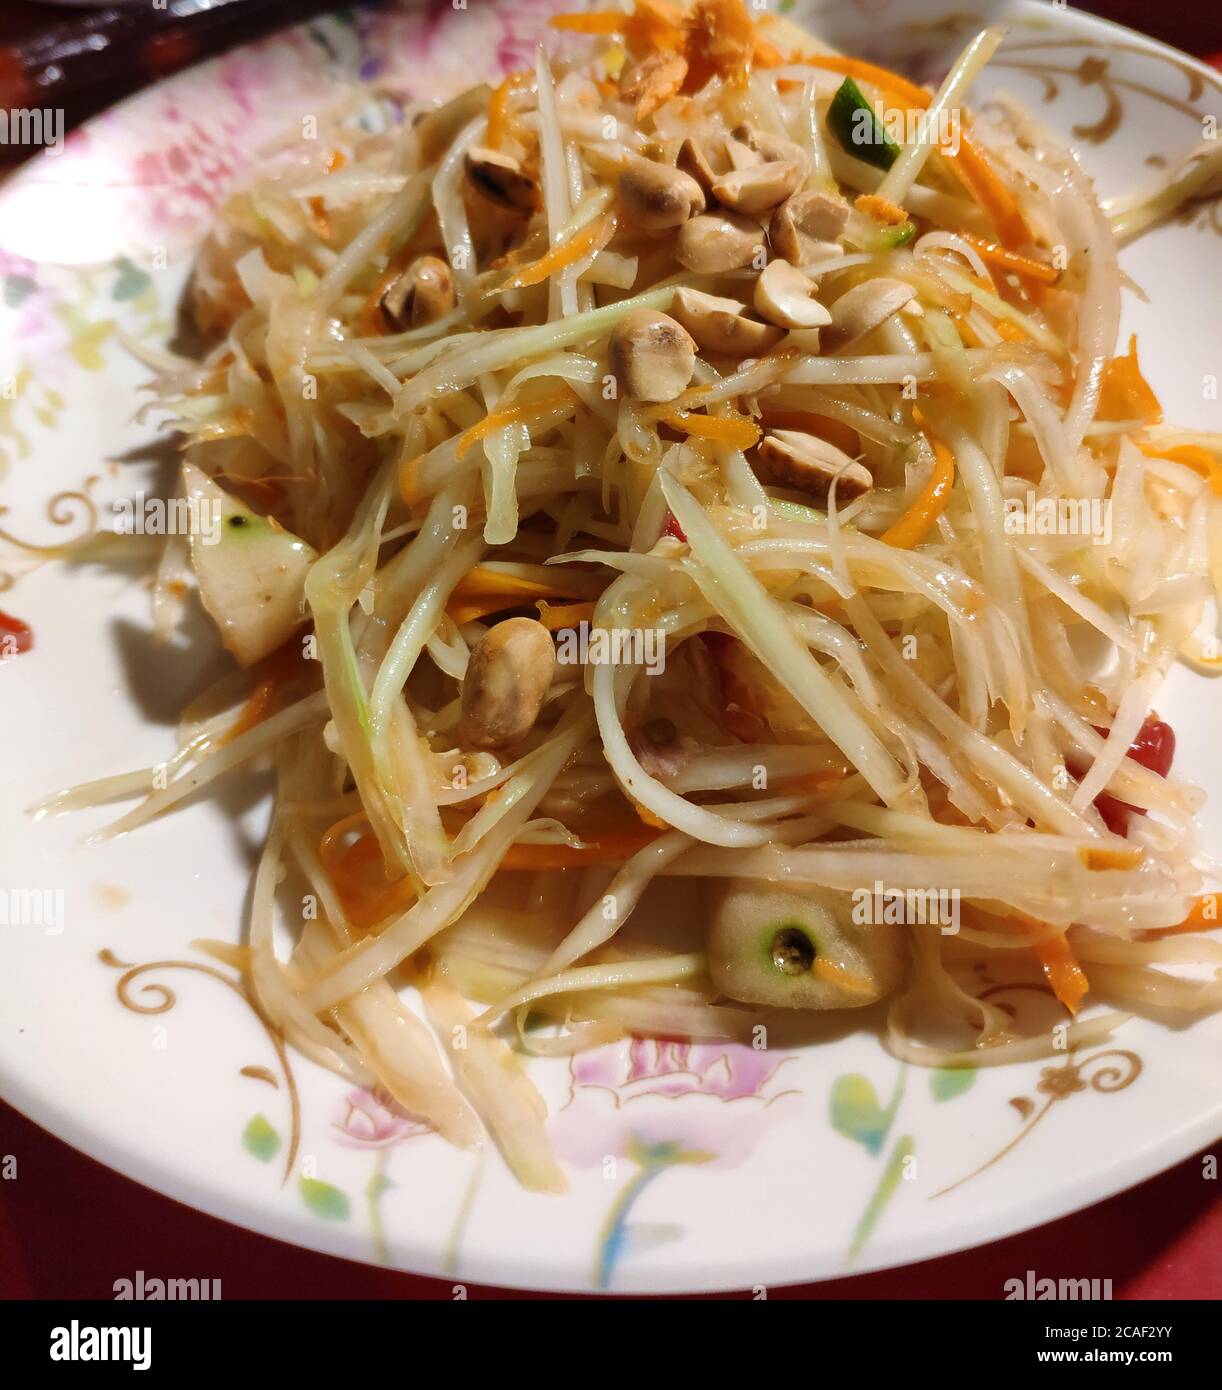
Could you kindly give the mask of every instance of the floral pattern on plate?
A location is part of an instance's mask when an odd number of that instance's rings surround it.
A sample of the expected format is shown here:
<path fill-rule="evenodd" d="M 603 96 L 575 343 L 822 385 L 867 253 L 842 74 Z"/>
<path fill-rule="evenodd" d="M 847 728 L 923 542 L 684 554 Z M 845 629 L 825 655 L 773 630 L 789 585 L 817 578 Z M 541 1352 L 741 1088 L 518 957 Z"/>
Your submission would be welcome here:
<path fill-rule="evenodd" d="M 315 1247 L 436 1272 L 578 1288 L 702 1288 L 841 1272 L 866 1263 L 918 1258 L 1059 1214 L 1088 1198 L 1048 1185 L 1049 1158 L 1076 1144 L 1101 1196 L 1175 1158 L 1208 1124 L 1191 1065 L 1147 1031 L 1139 1062 L 1113 1074 L 1104 1053 L 1014 1069 L 1003 1079 L 977 1072 L 917 1072 L 888 1059 L 871 1036 L 783 1056 L 746 1047 L 655 1041 L 612 1044 L 552 1069 L 550 1132 L 574 1182 L 567 1198 L 522 1197 L 507 1186 L 497 1159 L 458 1155 L 395 1106 L 281 1054 L 234 976 L 183 958 L 195 928 L 167 913 L 150 922 L 141 949 L 114 937 L 114 922 L 91 922 L 66 944 L 93 968 L 71 984 L 106 1047 L 50 1073 L 36 1070 L 70 1028 L 42 1038 L 39 1063 L 8 1045 L 0 1060 L 5 1092 L 54 1128 L 72 1110 L 89 1151 L 209 1210 Z M 56 161 L 38 160 L 0 192 L 0 382 L 0 450 L 7 465 L 5 539 L 16 514 L 52 523 L 50 537 L 20 527 L 26 560 L 56 552 L 60 512 L 44 517 L 47 496 L 64 495 L 101 456 L 92 421 L 77 404 L 124 359 L 123 336 L 158 342 L 168 337 L 185 268 L 217 205 L 266 141 L 336 93 L 348 75 L 390 85 L 404 98 L 446 96 L 458 84 L 527 64 L 548 16 L 570 0 L 516 0 L 459 11 L 442 2 L 414 15 L 365 11 L 313 23 L 206 64 L 126 103 L 70 139 Z M 1016 36 L 1006 82 L 1059 128 L 1083 127 L 1088 161 L 1138 143 L 1141 169 L 1174 159 L 1196 140 L 1200 115 L 1219 108 L 1217 80 L 1172 53 L 1033 6 L 1030 33 Z M 117 946 L 128 1011 L 161 1025 L 175 998 L 141 977 L 156 967 L 215 975 L 242 998 L 246 1021 L 227 1072 L 215 1060 L 207 1006 L 174 1019 L 179 1048 L 146 1072 L 136 1020 L 88 1001 L 103 940 Z M 828 13 L 847 46 L 906 53 L 917 76 L 935 77 L 971 15 L 905 0 L 855 0 Z M 801 1229 L 775 1190 L 795 1173 L 824 1182 L 838 1197 L 817 1228 Z M 202 1175 L 184 1180 L 195 1093 L 208 1100 Z M 1145 1124 L 1163 1137 L 1156 1156 L 1115 1162 L 1125 1136 Z M 57 1003 L 12 969 L 10 1012 L 28 995 L 49 1015 Z M 131 1075 L 161 1100 L 150 1124 L 122 1086 Z M 512 1254 L 543 1227 L 559 1233 L 536 1265 Z M 89 1066 L 92 1085 L 110 1104 L 70 1087 Z M 1015 1202 L 1006 1177 L 1039 1197 Z M 1142 1068 L 1159 1086 L 1132 1086 Z M 816 6 L 780 4 L 800 18 Z M 1200 225 L 1216 225 L 1216 201 Z"/>

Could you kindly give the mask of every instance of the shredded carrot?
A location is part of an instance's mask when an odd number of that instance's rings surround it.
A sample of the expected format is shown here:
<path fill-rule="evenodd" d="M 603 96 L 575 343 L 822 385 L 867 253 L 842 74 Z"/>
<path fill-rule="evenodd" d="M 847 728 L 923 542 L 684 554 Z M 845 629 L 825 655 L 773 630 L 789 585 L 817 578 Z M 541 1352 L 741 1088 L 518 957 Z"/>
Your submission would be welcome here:
<path fill-rule="evenodd" d="M 856 199 L 854 205 L 856 209 L 884 226 L 892 226 L 899 225 L 907 221 L 907 214 L 903 208 L 892 202 L 875 194 L 861 194 Z"/>
<path fill-rule="evenodd" d="M 1134 847 L 1126 850 L 1103 847 L 1083 847 L 1078 851 L 1079 859 L 1088 870 L 1097 871 L 1113 869 L 1125 869 L 1135 867 L 1142 861 L 1142 851 Z"/>
<path fill-rule="evenodd" d="M 864 995 L 874 993 L 874 986 L 868 978 L 841 965 L 836 964 L 818 955 L 813 963 L 813 972 L 823 980 L 839 988 L 846 989 L 852 993 Z"/>
<path fill-rule="evenodd" d="M 1033 947 L 1056 998 L 1071 1015 L 1076 1015 L 1089 989 L 1089 981 L 1077 960 L 1065 932 L 1033 940 Z M 1048 925 L 1017 913 L 1017 919 L 1035 938 L 1046 931 Z"/>
<path fill-rule="evenodd" d="M 1031 234 L 1012 194 L 993 169 L 985 153 L 963 132 L 958 155 L 951 155 L 946 146 L 941 147 L 964 185 L 990 218 L 1004 246 L 1012 249 L 1031 242 Z"/>
<path fill-rule="evenodd" d="M 1156 939 L 1166 936 L 1212 930 L 1219 926 L 1219 895 L 1211 893 L 1199 896 L 1194 899 L 1188 914 L 1180 923 L 1168 927 L 1145 930 L 1142 934 L 1142 940 Z"/>
<path fill-rule="evenodd" d="M 933 98 L 925 89 L 888 69 L 865 60 L 833 54 L 803 54 L 799 60 L 803 65 L 820 70 L 829 71 L 870 84 L 897 98 L 907 105 L 926 108 Z"/>
<path fill-rule="evenodd" d="M 659 817 L 643 804 L 632 797 L 628 796 L 629 801 L 641 822 L 645 825 L 660 831 L 664 831 L 671 828 L 668 823 Z"/>
<path fill-rule="evenodd" d="M 921 542 L 947 505 L 955 479 L 954 457 L 941 441 L 930 438 L 935 455 L 935 464 L 928 481 L 913 505 L 880 537 L 884 542 L 900 548 L 912 548 Z"/>
<path fill-rule="evenodd" d="M 1138 360 L 1136 334 L 1130 337 L 1128 354 L 1111 358 L 1104 372 L 1096 415 L 1099 420 L 1117 421 L 1142 419 L 1149 423 L 1156 423 L 1162 420 L 1162 408 L 1157 397 L 1141 373 Z"/>
<path fill-rule="evenodd" d="M 575 598 L 580 596 L 571 589 L 557 584 L 552 584 L 477 565 L 462 579 L 453 591 L 455 597 L 466 598 L 513 595 Z"/>
<path fill-rule="evenodd" d="M 620 863 L 658 837 L 661 830 L 643 824 L 629 828 L 592 836 L 579 848 L 561 844 L 516 844 L 510 847 L 501 863 L 501 869 L 511 871 L 549 870 L 593 864 Z"/>
<path fill-rule="evenodd" d="M 744 450 L 754 445 L 760 437 L 760 428 L 753 420 L 741 415 L 711 416 L 681 410 L 664 413 L 661 417 L 668 425 L 688 435 L 724 444 Z"/>
<path fill-rule="evenodd" d="M 1052 266 L 1017 253 L 966 232 L 958 232 L 960 238 L 975 248 L 983 260 L 1045 284 L 1055 284 L 1061 273 Z M 992 285 L 982 287 L 992 289 Z"/>
<path fill-rule="evenodd" d="M 311 227 L 322 240 L 329 242 L 332 238 L 332 228 L 324 199 L 320 196 L 315 196 L 308 199 L 307 203 L 310 215 L 309 219 Z"/>
<path fill-rule="evenodd" d="M 310 223 L 313 229 L 321 239 L 328 241 L 332 240 L 333 230 L 329 215 L 326 208 L 325 201 L 320 195 L 308 199 L 307 204 L 310 215 Z M 346 158 L 340 149 L 332 149 L 326 167 L 326 173 L 330 174 L 344 167 Z"/>
<path fill-rule="evenodd" d="M 520 603 L 511 596 L 503 595 L 499 597 L 489 596 L 483 598 L 460 601 L 451 601 L 446 610 L 448 616 L 460 626 L 470 622 L 477 621 L 489 615 L 509 608 L 526 606 L 525 603 Z"/>
<path fill-rule="evenodd" d="M 559 605 L 552 605 L 541 599 L 536 604 L 539 614 L 539 620 L 550 632 L 576 627 L 583 622 L 592 622 L 596 605 L 593 601 Z"/>
<path fill-rule="evenodd" d="M 481 421 L 464 432 L 459 438 L 456 455 L 457 460 L 462 460 L 474 445 L 499 429 L 511 424 L 540 418 L 575 401 L 576 397 L 571 388 L 566 385 L 555 391 L 494 410 Z"/>
<path fill-rule="evenodd" d="M 419 469 L 423 456 L 419 455 L 404 459 L 400 462 L 398 472 L 398 489 L 402 500 L 410 508 L 414 509 L 420 500 L 417 489 Z"/>
<path fill-rule="evenodd" d="M 791 57 L 782 53 L 771 44 L 757 34 L 755 40 L 752 61 L 755 66 L 763 68 L 773 68 L 785 66 L 792 61 Z M 803 85 L 800 83 L 786 83 L 781 79 L 777 84 L 782 90 Z"/>
<path fill-rule="evenodd" d="M 847 767 L 832 767 L 796 777 L 783 779 L 786 784 L 792 784 L 803 789 L 815 792 L 821 792 L 836 787 L 851 775 L 851 770 Z"/>
<path fill-rule="evenodd" d="M 567 32 L 604 37 L 622 35 L 632 56 L 639 58 L 656 52 L 679 53 L 684 49 L 683 12 L 666 0 L 637 0 L 633 12 L 629 14 L 613 10 L 595 13 L 567 13 L 553 16 L 550 22 L 553 27 Z"/>
<path fill-rule="evenodd" d="M 270 676 L 265 676 L 259 680 L 235 722 L 219 739 L 219 743 L 223 745 L 231 742 L 239 736 L 264 721 L 270 714 L 275 705 L 280 683 Z"/>
<path fill-rule="evenodd" d="M 1025 342 L 1028 336 L 1022 327 L 1012 321 L 1004 319 L 994 320 L 994 328 L 1002 339 L 1011 342 Z"/>
<path fill-rule="evenodd" d="M 351 833 L 368 822 L 363 810 L 337 821 L 325 831 L 320 840 L 320 858 L 353 925 L 366 929 L 410 907 L 417 897 L 407 878 L 389 884 L 384 875 L 384 862 L 376 837 L 368 830 L 349 841 Z M 658 837 L 663 831 L 643 824 L 629 823 L 624 826 L 587 836 L 583 845 L 521 843 L 510 846 L 499 869 L 514 872 L 548 870 L 596 864 L 619 864 Z"/>
<path fill-rule="evenodd" d="M 628 17 L 617 11 L 590 13 L 561 13 L 553 16 L 550 21 L 552 27 L 563 31 L 593 36 L 610 36 L 622 33 Z"/>
<path fill-rule="evenodd" d="M 569 589 L 477 566 L 455 586 L 446 610 L 449 616 L 460 625 L 508 608 L 525 606 L 540 599 L 574 599 L 583 597 Z"/>
<path fill-rule="evenodd" d="M 354 926 L 364 929 L 375 925 L 393 914 L 406 910 L 417 898 L 408 878 L 391 884 L 386 879 L 381 851 L 375 836 L 368 831 L 345 845 L 348 835 L 359 826 L 367 823 L 367 815 L 361 811 L 337 821 L 325 831 L 320 840 L 320 859 L 337 892 L 345 913 Z"/>
<path fill-rule="evenodd" d="M 562 244 L 553 247 L 541 257 L 516 272 L 502 284 L 501 290 L 518 289 L 538 284 L 593 252 L 600 250 L 611 240 L 616 228 L 615 212 L 609 212 L 603 216 L 594 219 Z"/>
<path fill-rule="evenodd" d="M 1089 991 L 1089 980 L 1077 961 L 1065 933 L 1037 942 L 1036 951 L 1046 976 L 1055 996 L 1071 1015 L 1076 1015 L 1083 999 Z"/>
<path fill-rule="evenodd" d="M 977 348 L 982 345 L 979 336 L 971 324 L 964 315 L 952 311 L 951 317 L 955 320 L 955 326 L 966 348 Z"/>
<path fill-rule="evenodd" d="M 493 149 L 499 149 L 504 138 L 508 132 L 510 99 L 513 93 L 529 81 L 531 74 L 526 70 L 510 73 L 495 89 L 489 101 L 488 119 L 485 141 L 486 146 Z M 552 22 L 565 18 L 582 19 L 603 19 L 602 15 L 586 16 L 556 16 Z M 566 27 L 560 24 L 555 27 Z"/>
<path fill-rule="evenodd" d="M 957 153 L 950 137 L 940 147 L 941 153 L 952 165 L 964 185 L 989 216 L 1005 247 L 1017 247 L 1030 242 L 1030 233 L 1011 193 L 992 168 L 986 156 L 965 132 L 961 132 Z M 806 54 L 801 57 L 801 62 L 812 67 L 841 74 L 871 84 L 904 105 L 925 110 L 933 99 L 929 92 L 886 68 L 861 60 L 825 54 Z"/>
<path fill-rule="evenodd" d="M 1207 479 L 1213 492 L 1222 496 L 1222 464 L 1203 448 L 1196 445 L 1182 445 L 1162 447 L 1137 441 L 1138 449 L 1148 457 L 1163 459 L 1179 463 Z"/>

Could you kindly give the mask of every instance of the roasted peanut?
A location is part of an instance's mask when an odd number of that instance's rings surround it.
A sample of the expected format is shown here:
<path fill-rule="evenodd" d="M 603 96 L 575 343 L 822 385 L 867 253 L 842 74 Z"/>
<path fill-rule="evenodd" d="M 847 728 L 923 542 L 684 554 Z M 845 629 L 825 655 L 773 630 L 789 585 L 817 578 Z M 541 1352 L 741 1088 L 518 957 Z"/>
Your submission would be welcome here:
<path fill-rule="evenodd" d="M 790 329 L 816 328 L 830 323 L 831 317 L 827 310 L 813 295 L 816 288 L 814 282 L 786 260 L 773 260 L 756 280 L 753 298 L 754 305 L 760 316 L 769 322 Z"/>
<path fill-rule="evenodd" d="M 711 194 L 712 185 L 720 176 L 721 171 L 714 167 L 711 157 L 713 151 L 705 141 L 694 137 L 688 137 L 681 143 L 676 162 L 678 169 L 694 178 L 706 196 Z"/>
<path fill-rule="evenodd" d="M 681 228 L 676 239 L 674 254 L 677 261 L 687 269 L 699 274 L 711 274 L 746 267 L 758 256 L 762 259 L 765 254 L 764 239 L 761 227 L 749 218 L 733 213 L 720 211 L 694 217 Z"/>
<path fill-rule="evenodd" d="M 770 237 L 777 254 L 796 265 L 804 265 L 824 256 L 843 253 L 836 242 L 846 224 L 849 208 L 843 201 L 820 192 L 800 192 L 794 194 L 774 211 L 770 225 Z"/>
<path fill-rule="evenodd" d="M 804 176 L 804 167 L 795 161 L 783 160 L 767 162 L 735 170 L 717 180 L 713 186 L 713 195 L 724 205 L 740 213 L 756 214 L 767 212 L 794 193 Z"/>
<path fill-rule="evenodd" d="M 835 351 L 849 345 L 878 327 L 915 297 L 916 291 L 906 282 L 886 277 L 876 277 L 854 287 L 838 298 L 830 307 L 831 323 L 822 336 L 826 351 Z"/>
<path fill-rule="evenodd" d="M 646 231 L 663 231 L 680 226 L 705 208 L 704 193 L 695 179 L 674 166 L 634 156 L 627 162 L 619 177 L 619 197 L 624 211 L 630 221 Z"/>
<path fill-rule="evenodd" d="M 807 154 L 796 142 L 746 124 L 741 124 L 732 131 L 732 138 L 743 144 L 757 156 L 757 162 L 791 161 L 804 167 L 809 161 Z"/>
<path fill-rule="evenodd" d="M 525 213 L 533 211 L 539 204 L 539 192 L 537 184 L 523 169 L 520 161 L 510 155 L 483 147 L 474 146 L 466 152 L 465 165 L 467 177 L 475 188 L 491 202 L 508 210 Z"/>
<path fill-rule="evenodd" d="M 495 624 L 472 649 L 462 689 L 460 730 L 466 745 L 487 749 L 506 747 L 519 742 L 533 729 L 550 685 L 555 665 L 555 651 L 550 633 L 541 622 L 519 616 Z"/>
<path fill-rule="evenodd" d="M 692 336 L 699 347 L 706 352 L 742 358 L 762 354 L 776 344 L 783 335 L 780 328 L 746 317 L 742 304 L 735 300 L 711 295 L 688 288 L 681 288 L 676 292 L 672 307 L 673 316 Z"/>
<path fill-rule="evenodd" d="M 454 286 L 450 267 L 436 256 L 423 256 L 413 261 L 385 292 L 380 305 L 384 316 L 392 327 L 400 331 L 434 322 L 453 309 L 455 302 Z"/>
<path fill-rule="evenodd" d="M 779 429 L 769 432 L 756 449 L 760 467 L 770 480 L 809 494 L 821 501 L 827 501 L 833 480 L 836 484 L 836 497 L 843 504 L 871 489 L 873 480 L 869 471 L 835 446 L 816 436 L 795 430 Z"/>
<path fill-rule="evenodd" d="M 670 316 L 645 309 L 635 309 L 624 314 L 610 334 L 608 355 L 611 368 L 625 394 L 643 401 L 663 402 L 675 399 L 688 386 L 695 368 L 696 344 L 683 327 Z"/>

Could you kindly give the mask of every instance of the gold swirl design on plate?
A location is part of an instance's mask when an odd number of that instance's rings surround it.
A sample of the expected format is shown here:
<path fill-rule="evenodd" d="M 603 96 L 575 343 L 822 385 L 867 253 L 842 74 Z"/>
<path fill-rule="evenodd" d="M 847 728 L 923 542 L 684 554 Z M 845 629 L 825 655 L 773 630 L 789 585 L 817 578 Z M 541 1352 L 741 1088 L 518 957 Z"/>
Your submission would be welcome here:
<path fill-rule="evenodd" d="M 223 984 L 246 1003 L 263 1029 L 274 1050 L 285 1085 L 290 1107 L 291 1135 L 286 1156 L 282 1185 L 292 1172 L 300 1140 L 301 1119 L 299 1094 L 283 1036 L 268 1019 L 250 992 L 241 981 L 212 966 L 190 961 L 168 959 L 136 964 L 123 961 L 110 949 L 102 949 L 97 956 L 104 965 L 124 972 L 116 983 L 115 990 L 119 1002 L 131 1012 L 147 1016 L 167 1013 L 175 1007 L 178 996 L 169 985 L 159 981 L 146 981 L 135 987 L 142 977 L 153 971 L 179 970 L 207 976 Z M 240 1069 L 241 1075 L 266 1082 L 279 1090 L 279 1082 L 274 1073 L 264 1066 L 249 1065 Z"/>
<path fill-rule="evenodd" d="M 1023 1126 L 1017 1135 L 977 1168 L 932 1195 L 934 1199 L 951 1192 L 998 1163 L 1024 1140 L 1057 1103 L 1090 1089 L 1103 1094 L 1115 1094 L 1128 1088 L 1143 1071 L 1143 1062 L 1133 1050 L 1109 1047 L 1078 1059 L 1075 1055 L 1076 1049 L 1070 1049 L 1061 1065 L 1042 1067 L 1034 1089 L 1043 1099 L 1042 1105 L 1028 1096 L 1013 1097 L 1009 1102 L 1023 1119 Z"/>
<path fill-rule="evenodd" d="M 1098 87 L 1105 99 L 1104 111 L 1096 122 L 1071 126 L 1073 135 L 1096 145 L 1104 144 L 1120 128 L 1126 113 L 1121 90 L 1133 92 L 1162 103 L 1182 113 L 1199 119 L 1203 114 L 1192 104 L 1203 92 L 1204 86 L 1198 73 L 1188 72 L 1190 83 L 1186 99 L 1180 99 L 1143 83 L 1113 75 L 1110 59 L 1089 54 L 1074 68 L 1043 63 L 999 59 L 994 62 L 995 67 L 1023 72 L 1040 80 L 1043 85 L 1043 101 L 1050 102 L 1060 94 L 1057 76 L 1075 78 L 1082 87 Z"/>
<path fill-rule="evenodd" d="M 98 474 L 87 477 L 78 489 L 61 491 L 53 495 L 45 504 L 45 514 L 51 525 L 60 528 L 72 526 L 77 528 L 78 533 L 48 544 L 24 540 L 0 525 L 0 540 L 16 547 L 27 554 L 52 558 L 60 557 L 69 546 L 80 543 L 94 535 L 98 528 L 98 506 L 91 493 L 100 480 Z M 6 568 L 0 568 L 0 592 L 11 588 L 16 581 L 15 575 Z M 7 517 L 12 509 L 6 505 L 0 505 L 0 519 Z"/>

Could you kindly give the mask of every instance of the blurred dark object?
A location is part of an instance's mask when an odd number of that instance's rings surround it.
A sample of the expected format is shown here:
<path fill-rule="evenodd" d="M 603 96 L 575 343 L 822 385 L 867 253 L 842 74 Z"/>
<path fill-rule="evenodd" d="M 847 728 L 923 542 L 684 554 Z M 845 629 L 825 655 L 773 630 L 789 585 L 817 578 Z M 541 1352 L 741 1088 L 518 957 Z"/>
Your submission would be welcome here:
<path fill-rule="evenodd" d="M 1179 3 L 1156 5 L 1147 0 L 1076 0 L 1071 8 L 1089 13 L 1122 25 L 1208 61 L 1211 54 L 1216 58 L 1222 49 L 1222 13 L 1217 0 L 1183 0 Z"/>
<path fill-rule="evenodd" d="M 152 3 L 67 10 L 46 5 L 6 4 L 0 22 L 0 109 L 62 110 L 67 130 L 141 87 L 239 43 L 245 43 L 337 7 L 333 0 L 168 0 L 164 8 L 155 8 Z M 14 163 L 34 151 L 12 147 L 3 150 L 3 158 Z"/>
<path fill-rule="evenodd" d="M 18 1179 L 0 1183 L 0 1301 L 22 1298 L 109 1299 L 116 1279 L 144 1271 L 153 1278 L 183 1273 L 222 1279 L 223 1298 L 453 1299 L 453 1283 L 351 1262 L 285 1244 L 224 1223 L 149 1190 L 79 1154 L 0 1102 L 0 1154 L 14 1155 Z M 909 1266 L 806 1285 L 769 1288 L 768 1299 L 999 1299 L 1008 1277 L 1065 1269 L 1070 1251 L 1080 1270 L 1112 1280 L 1114 1299 L 1216 1299 L 1222 1296 L 1222 1200 L 1200 1155 L 1124 1193 L 1048 1225 L 977 1248 Z M 469 1299 L 537 1297 L 470 1283 Z M 713 1296 L 732 1300 L 752 1297 L 746 1289 Z"/>
<path fill-rule="evenodd" d="M 103 4 L 91 9 L 66 9 L 56 6 L 7 0 L 0 7 L 0 110 L 39 108 L 64 111 L 63 129 L 70 130 L 92 115 L 151 82 L 230 47 L 340 7 L 334 0 L 166 0 L 166 8 L 154 8 L 152 2 L 135 5 Z M 1131 27 L 1190 53 L 1207 56 L 1222 49 L 1222 23 L 1217 0 L 1198 0 L 1190 4 L 1151 6 L 1147 0 L 1083 0 L 1074 7 Z M 37 151 L 16 145 L 0 148 L 0 172 Z"/>

